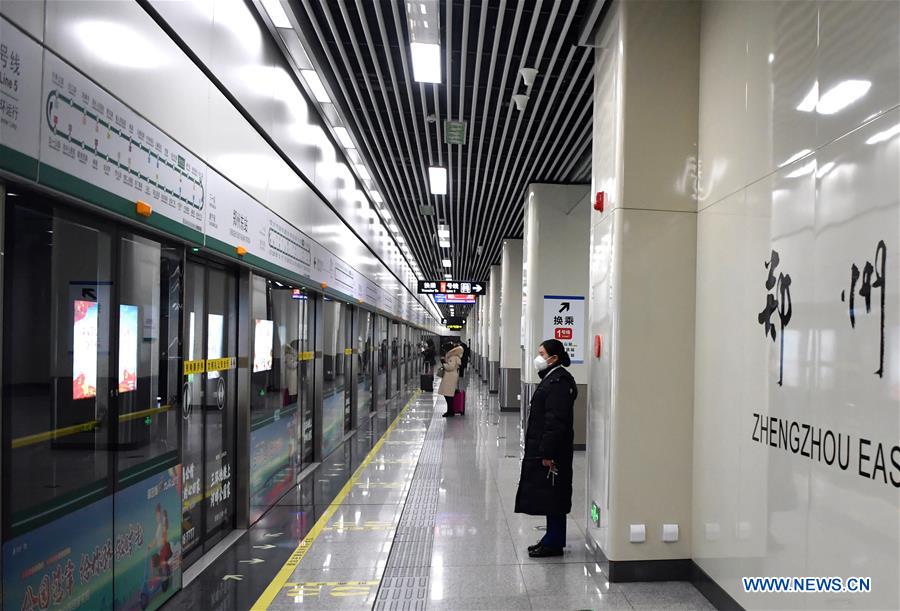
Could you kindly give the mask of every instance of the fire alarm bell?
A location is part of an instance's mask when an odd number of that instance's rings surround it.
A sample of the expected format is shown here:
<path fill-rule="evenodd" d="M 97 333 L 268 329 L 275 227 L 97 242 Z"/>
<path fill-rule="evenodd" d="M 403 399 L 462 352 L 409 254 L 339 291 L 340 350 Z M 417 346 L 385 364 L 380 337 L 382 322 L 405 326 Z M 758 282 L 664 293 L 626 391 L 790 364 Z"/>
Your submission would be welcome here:
<path fill-rule="evenodd" d="M 594 209 L 600 212 L 604 212 L 605 196 L 605 192 L 601 191 L 598 191 L 595 196 Z"/>
<path fill-rule="evenodd" d="M 594 338 L 594 352 L 595 358 L 600 358 L 602 350 L 602 336 L 597 334 Z"/>

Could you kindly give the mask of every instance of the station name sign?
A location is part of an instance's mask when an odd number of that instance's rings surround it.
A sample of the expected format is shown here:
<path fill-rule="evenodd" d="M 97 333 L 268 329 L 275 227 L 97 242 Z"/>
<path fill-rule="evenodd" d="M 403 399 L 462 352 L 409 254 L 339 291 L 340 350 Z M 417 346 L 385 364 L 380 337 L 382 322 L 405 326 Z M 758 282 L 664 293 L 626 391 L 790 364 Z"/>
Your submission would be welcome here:
<path fill-rule="evenodd" d="M 482 295 L 486 294 L 486 286 L 483 282 L 460 281 L 436 281 L 420 280 L 418 283 L 418 293 L 431 295 L 436 294 Z"/>

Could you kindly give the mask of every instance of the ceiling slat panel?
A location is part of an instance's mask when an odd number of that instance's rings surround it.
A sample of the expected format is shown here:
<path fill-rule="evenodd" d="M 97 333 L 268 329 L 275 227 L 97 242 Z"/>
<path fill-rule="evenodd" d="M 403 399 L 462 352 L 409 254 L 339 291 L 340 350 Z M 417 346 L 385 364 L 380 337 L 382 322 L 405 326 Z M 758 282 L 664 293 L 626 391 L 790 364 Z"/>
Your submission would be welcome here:
<path fill-rule="evenodd" d="M 290 0 L 302 30 L 301 37 L 322 78 L 329 83 L 338 111 L 360 148 L 360 154 L 387 209 L 426 277 L 443 277 L 441 261 L 449 251 L 454 279 L 487 280 L 490 266 L 499 262 L 502 238 L 521 236 L 524 196 L 529 181 L 583 182 L 590 179 L 591 106 L 593 49 L 574 46 L 587 0 L 440 0 L 438 12 L 442 53 L 442 84 L 422 84 L 414 81 L 408 43 L 407 4 L 398 0 Z M 445 118 L 467 122 L 466 145 L 446 144 L 443 132 Z M 431 164 L 447 168 L 447 195 L 431 196 L 427 171 Z M 440 249 L 436 234 L 438 221 L 451 225 L 451 250 Z M 524 86 L 520 68 L 533 67 L 539 71 L 533 85 Z M 525 111 L 516 110 L 512 95 L 526 92 L 529 98 Z M 421 206 L 433 206 L 433 216 L 423 216 Z M 457 316 L 468 308 L 456 305 Z"/>

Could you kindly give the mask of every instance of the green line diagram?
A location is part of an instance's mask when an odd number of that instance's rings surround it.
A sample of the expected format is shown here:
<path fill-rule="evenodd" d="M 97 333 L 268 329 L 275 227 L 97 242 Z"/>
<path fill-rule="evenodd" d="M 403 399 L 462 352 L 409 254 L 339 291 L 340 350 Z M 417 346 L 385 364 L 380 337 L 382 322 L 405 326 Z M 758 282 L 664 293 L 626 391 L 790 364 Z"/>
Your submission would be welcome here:
<path fill-rule="evenodd" d="M 178 155 L 178 164 L 173 163 L 116 126 L 109 123 L 101 116 L 84 107 L 56 90 L 52 90 L 47 96 L 46 117 L 51 132 L 103 160 L 151 185 L 159 190 L 197 210 L 202 210 L 204 206 L 204 191 L 202 181 L 187 171 L 184 156 Z M 67 134 L 57 129 L 59 118 L 54 112 L 57 108 L 57 102 L 63 103 L 97 123 L 126 142 L 131 147 L 135 147 L 157 161 L 157 166 L 163 164 L 199 188 L 201 193 L 199 204 L 146 176 L 100 151 L 95 143 L 93 147 L 79 140 L 71 135 L 71 123 Z"/>
<path fill-rule="evenodd" d="M 276 239 L 273 240 L 273 234 L 285 242 L 295 247 L 300 251 L 310 255 L 310 249 L 273 227 L 269 227 L 268 244 L 271 249 L 304 265 L 308 265 L 308 262 L 282 248 Z"/>

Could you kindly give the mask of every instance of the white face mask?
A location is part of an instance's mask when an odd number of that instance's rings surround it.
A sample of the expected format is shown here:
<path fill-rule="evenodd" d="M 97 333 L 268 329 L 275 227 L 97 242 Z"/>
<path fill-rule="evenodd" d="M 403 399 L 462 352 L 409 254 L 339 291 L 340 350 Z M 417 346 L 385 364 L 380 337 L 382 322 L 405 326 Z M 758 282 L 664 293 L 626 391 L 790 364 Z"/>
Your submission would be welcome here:
<path fill-rule="evenodd" d="M 540 372 L 544 370 L 549 366 L 547 361 L 541 356 L 537 356 L 534 360 L 534 366 L 536 371 Z"/>

